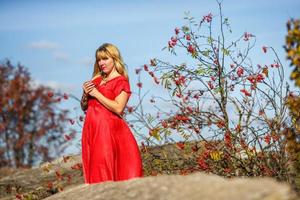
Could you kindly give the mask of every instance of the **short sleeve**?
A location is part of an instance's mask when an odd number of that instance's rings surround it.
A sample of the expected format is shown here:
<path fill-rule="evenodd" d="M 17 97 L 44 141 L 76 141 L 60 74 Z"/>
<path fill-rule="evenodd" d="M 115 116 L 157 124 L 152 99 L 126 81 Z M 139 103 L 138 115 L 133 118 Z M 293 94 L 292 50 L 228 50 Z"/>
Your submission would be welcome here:
<path fill-rule="evenodd" d="M 123 91 L 124 91 L 129 94 L 129 98 L 130 97 L 132 92 L 131 93 L 130 86 L 130 85 L 128 81 L 123 79 L 120 80 L 116 82 L 115 91 L 114 89 L 116 96 L 116 97 Z"/>

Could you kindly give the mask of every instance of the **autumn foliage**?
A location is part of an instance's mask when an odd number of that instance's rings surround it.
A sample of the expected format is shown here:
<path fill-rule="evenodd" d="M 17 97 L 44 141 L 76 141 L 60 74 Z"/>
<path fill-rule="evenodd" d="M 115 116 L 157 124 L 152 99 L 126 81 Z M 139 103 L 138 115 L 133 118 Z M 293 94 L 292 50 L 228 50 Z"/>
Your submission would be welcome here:
<path fill-rule="evenodd" d="M 200 19 L 196 19 L 187 13 L 185 25 L 175 28 L 165 49 L 175 56 L 183 58 L 184 62 L 177 64 L 157 58 L 151 59 L 149 63 L 136 69 L 136 74 L 140 77 L 137 85 L 139 89 L 139 103 L 127 107 L 128 118 L 132 128 L 137 135 L 147 130 L 149 134 L 143 137 L 142 147 L 145 153 L 152 145 L 174 143 L 183 152 L 182 160 L 193 165 L 182 165 L 181 172 L 185 174 L 198 170 L 229 177 L 238 176 L 271 176 L 281 180 L 288 180 L 288 160 L 285 149 L 285 141 L 282 132 L 286 127 L 290 127 L 290 117 L 286 114 L 287 107 L 284 100 L 290 95 L 289 87 L 285 80 L 283 66 L 274 49 L 267 45 L 255 48 L 256 35 L 248 32 L 242 33 L 236 40 L 227 41 L 232 32 L 229 21 L 222 13 L 221 5 L 218 1 L 219 7 L 219 14 L 208 13 Z M 166 93 L 153 94 L 148 102 L 142 92 L 143 86 L 140 82 L 143 72 L 150 76 L 154 84 L 159 84 L 163 86 Z M 172 171 L 174 158 L 167 152 L 161 152 L 165 162 L 159 162 L 164 166 L 161 172 L 166 173 Z M 267 58 L 268 62 L 258 63 L 250 57 L 250 51 L 257 51 L 263 57 Z M 145 169 L 146 174 L 152 174 L 153 164 Z M 197 143 L 191 146 L 191 141 L 201 141 L 201 146 Z M 156 155 L 147 156 L 157 160 Z M 153 106 L 149 109 L 149 103 Z M 148 108 L 146 113 L 146 104 Z"/>
<path fill-rule="evenodd" d="M 219 13 L 208 13 L 198 20 L 186 13 L 186 25 L 175 28 L 164 49 L 169 51 L 172 55 L 180 57 L 184 62 L 177 64 L 157 58 L 150 59 L 149 63 L 142 65 L 134 70 L 138 79 L 136 85 L 138 103 L 127 105 L 123 116 L 137 137 L 142 140 L 140 148 L 142 153 L 145 176 L 155 176 L 161 174 L 179 174 L 184 175 L 197 171 L 212 173 L 226 177 L 245 176 L 269 176 L 281 181 L 290 181 L 292 176 L 299 173 L 299 130 L 300 118 L 299 109 L 300 105 L 299 95 L 292 91 L 285 78 L 285 70 L 275 50 L 270 46 L 266 45 L 255 48 L 256 36 L 249 32 L 241 33 L 239 37 L 232 41 L 228 40 L 232 35 L 229 19 L 225 17 L 222 12 L 221 3 L 217 1 L 219 6 Z M 288 34 L 285 47 L 291 66 L 295 67 L 291 76 L 298 87 L 300 82 L 299 49 L 299 21 L 288 21 Z M 55 171 L 56 182 L 49 182 L 46 187 L 51 190 L 62 191 L 61 182 L 71 183 L 72 177 L 61 170 Z M 17 100 L 20 96 L 15 94 L 8 97 L 5 103 L 8 107 L 0 108 L 20 112 L 13 119 L 24 115 L 27 111 L 21 109 Z M 151 79 L 155 86 L 162 86 L 163 92 L 153 94 L 147 99 L 147 93 L 143 93 L 145 76 Z M 53 141 L 59 141 L 53 131 L 41 131 L 37 129 L 34 133 L 35 138 L 52 136 Z M 39 96 L 50 106 L 55 100 L 48 89 L 43 88 L 48 92 L 40 91 Z M 21 137 L 16 129 L 11 131 L 20 138 L 24 137 L 24 143 L 15 138 L 14 143 L 19 144 L 24 148 L 28 141 L 25 133 Z M 268 61 L 259 63 L 251 58 L 250 51 L 255 51 Z M 45 110 L 45 116 L 49 116 L 48 111 L 54 112 L 43 103 L 38 110 Z M 2 85 L 17 84 L 11 79 L 7 78 L 7 83 L 1 83 L 1 91 L 6 91 Z M 81 171 L 82 165 L 78 163 L 71 167 L 77 171 Z M 53 123 L 59 123 L 63 116 L 57 114 Z M 19 126 L 5 124 L 3 119 L 1 123 L 7 127 L 17 127 Z M 52 169 L 47 165 L 43 169 L 47 173 Z M 20 93 L 20 87 L 10 86 Z M 291 161 L 294 167 L 292 175 L 290 170 Z M 69 119 L 71 125 L 75 123 L 74 119 Z M 67 157 L 63 157 L 64 162 L 69 162 Z M 8 103 L 8 99 L 15 99 L 12 103 Z M 79 122 L 84 120 L 80 115 Z M 24 155 L 31 150 L 19 154 Z M 9 68 L 9 62 L 4 69 Z M 4 140 L 7 133 L 2 135 Z M 68 135 L 64 138 L 70 140 Z M 6 158 L 3 153 L 1 158 Z M 16 124 L 16 120 L 10 120 Z M 50 94 L 45 96 L 40 94 Z"/>
<path fill-rule="evenodd" d="M 299 112 L 300 104 L 300 98 L 299 94 L 294 93 L 290 94 L 287 99 L 287 104 L 289 108 L 290 113 L 292 122 L 292 127 L 286 129 L 285 132 L 287 143 L 287 151 L 289 154 L 290 162 L 292 163 L 291 168 L 291 174 L 292 178 L 291 179 L 296 188 L 300 191 L 300 110 Z M 287 54 L 287 58 L 290 62 L 290 66 L 294 68 L 291 74 L 290 78 L 294 81 L 296 86 L 300 88 L 300 19 L 296 20 L 289 20 L 287 23 L 287 32 L 285 49 Z"/>
<path fill-rule="evenodd" d="M 0 64 L 0 152 L 0 167 L 6 166 L 13 167 L 31 167 L 41 161 L 48 161 L 59 156 L 66 146 L 61 144 L 67 143 L 64 137 L 65 131 L 65 122 L 67 121 L 68 111 L 58 108 L 57 104 L 64 97 L 57 96 L 51 88 L 40 85 L 34 85 L 29 72 L 24 66 L 19 65 L 13 66 L 10 61 L 6 61 Z"/>

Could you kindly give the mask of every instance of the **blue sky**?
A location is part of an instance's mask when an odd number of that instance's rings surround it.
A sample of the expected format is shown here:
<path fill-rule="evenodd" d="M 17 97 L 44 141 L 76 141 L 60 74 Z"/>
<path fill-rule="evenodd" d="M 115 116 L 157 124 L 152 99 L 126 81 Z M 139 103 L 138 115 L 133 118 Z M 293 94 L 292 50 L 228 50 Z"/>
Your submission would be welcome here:
<path fill-rule="evenodd" d="M 168 53 L 160 51 L 172 35 L 175 27 L 184 24 L 184 11 L 190 11 L 191 15 L 199 19 L 208 12 L 217 13 L 217 3 L 213 0 L 196 1 L 83 1 L 38 1 L 0 1 L 0 40 L 1 44 L 0 51 L 1 59 L 9 57 L 14 63 L 19 62 L 28 67 L 34 79 L 47 84 L 56 84 L 69 91 L 79 95 L 81 91 L 81 83 L 91 75 L 95 49 L 105 42 L 111 42 L 119 47 L 128 66 L 129 74 L 133 74 L 135 68 L 147 62 L 152 57 L 162 57 Z M 223 7 L 224 13 L 229 19 L 233 30 L 237 35 L 247 31 L 257 35 L 257 46 L 266 45 L 271 45 L 282 52 L 281 47 L 284 43 L 285 23 L 290 17 L 297 17 L 297 12 L 300 8 L 300 2 L 295 0 L 279 1 L 234 1 L 224 0 Z"/>
<path fill-rule="evenodd" d="M 93 66 L 95 50 L 104 42 L 112 43 L 118 46 L 127 65 L 129 74 L 132 91 L 137 91 L 134 69 L 148 62 L 150 58 L 156 57 L 177 61 L 166 51 L 160 51 L 174 33 L 174 27 L 180 27 L 186 23 L 183 19 L 185 11 L 190 11 L 191 15 L 200 21 L 207 13 L 218 14 L 218 7 L 215 0 L 178 0 L 120 1 L 116 0 L 110 1 L 30 1 L 15 1 L 0 1 L 0 60 L 7 58 L 14 63 L 20 63 L 28 68 L 35 82 L 52 86 L 65 92 L 80 96 L 82 91 L 81 84 L 91 77 Z M 223 13 L 229 19 L 233 32 L 232 37 L 237 37 L 247 31 L 257 36 L 256 49 L 253 54 L 254 61 L 259 62 L 264 59 L 261 55 L 261 46 L 272 46 L 277 50 L 281 60 L 286 61 L 283 47 L 286 31 L 285 23 L 290 17 L 299 18 L 300 0 L 269 0 L 265 1 L 253 0 L 223 0 Z M 152 84 L 145 81 L 145 87 L 151 88 Z M 134 102 L 136 97 L 132 96 L 129 103 Z"/>

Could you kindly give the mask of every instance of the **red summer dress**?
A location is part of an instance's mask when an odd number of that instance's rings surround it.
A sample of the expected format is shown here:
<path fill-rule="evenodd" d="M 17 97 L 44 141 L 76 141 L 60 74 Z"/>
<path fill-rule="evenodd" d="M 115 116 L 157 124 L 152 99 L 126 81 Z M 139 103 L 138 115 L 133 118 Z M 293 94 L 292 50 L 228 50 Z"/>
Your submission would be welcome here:
<path fill-rule="evenodd" d="M 98 183 L 106 181 L 119 181 L 137 177 L 142 177 L 143 175 L 141 155 L 136 141 L 126 122 L 121 117 L 109 110 L 96 99 L 97 98 L 90 97 L 88 101 L 88 106 L 82 131 L 82 138 L 81 142 L 82 148 L 82 162 L 83 166 L 84 182 L 89 184 L 94 183 Z M 113 100 L 123 91 L 127 92 L 131 96 L 130 86 L 128 81 L 124 76 L 120 75 L 110 80 L 109 80 L 104 84 L 100 85 L 102 79 L 100 75 L 92 81 L 96 86 L 97 90 L 103 94 L 106 97 Z"/>

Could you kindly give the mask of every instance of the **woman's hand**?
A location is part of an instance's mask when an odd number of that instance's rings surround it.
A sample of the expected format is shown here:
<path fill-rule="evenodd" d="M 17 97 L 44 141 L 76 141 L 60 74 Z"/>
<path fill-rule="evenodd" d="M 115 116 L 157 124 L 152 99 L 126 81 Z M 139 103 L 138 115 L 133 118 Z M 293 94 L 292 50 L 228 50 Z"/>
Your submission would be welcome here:
<path fill-rule="evenodd" d="M 95 88 L 95 84 L 91 81 L 86 81 L 85 83 L 84 81 L 83 87 L 82 87 L 85 93 L 88 94 Z"/>
<path fill-rule="evenodd" d="M 98 90 L 94 87 L 89 93 L 90 96 L 95 97 L 96 97 L 97 93 L 98 95 Z"/>

